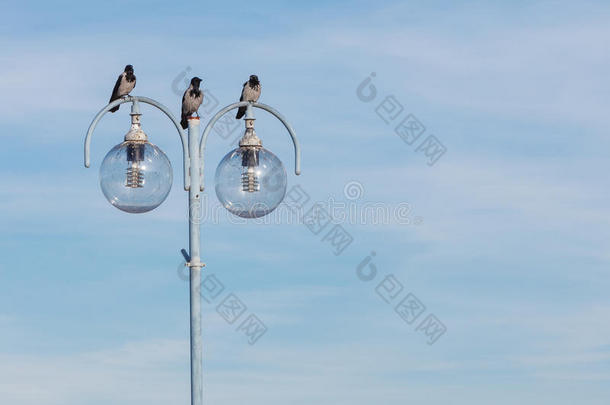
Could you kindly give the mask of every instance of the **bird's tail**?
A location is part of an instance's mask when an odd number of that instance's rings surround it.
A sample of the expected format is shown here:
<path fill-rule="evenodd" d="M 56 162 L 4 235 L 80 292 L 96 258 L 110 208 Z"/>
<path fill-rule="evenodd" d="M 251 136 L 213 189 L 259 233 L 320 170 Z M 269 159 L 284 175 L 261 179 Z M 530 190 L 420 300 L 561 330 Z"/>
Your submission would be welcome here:
<path fill-rule="evenodd" d="M 109 110 L 109 111 L 113 113 L 119 110 L 119 105 L 116 106 Z M 112 96 L 109 102 L 110 103 L 111 103 L 116 100 L 118 99 L 116 98 L 112 98 Z"/>
<path fill-rule="evenodd" d="M 187 129 L 188 128 L 188 124 L 187 115 L 183 114 L 182 113 L 181 124 L 181 125 L 183 129 Z"/>
<path fill-rule="evenodd" d="M 239 108 L 236 115 L 236 119 L 240 119 L 245 115 L 246 111 L 246 107 L 239 107 Z"/>

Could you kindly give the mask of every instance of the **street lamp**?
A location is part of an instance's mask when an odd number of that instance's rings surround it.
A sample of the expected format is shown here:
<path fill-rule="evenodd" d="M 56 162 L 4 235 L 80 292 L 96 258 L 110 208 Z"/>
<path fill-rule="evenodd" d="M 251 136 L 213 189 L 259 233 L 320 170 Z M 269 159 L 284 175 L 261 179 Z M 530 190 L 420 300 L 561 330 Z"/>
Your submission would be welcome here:
<path fill-rule="evenodd" d="M 245 117 L 246 131 L 239 143 L 239 147 L 229 152 L 221 161 L 216 171 L 215 186 L 217 196 L 226 209 L 238 216 L 246 218 L 256 218 L 266 215 L 275 209 L 282 201 L 285 195 L 287 179 L 286 172 L 282 163 L 273 153 L 262 147 L 262 142 L 254 130 L 254 119 L 251 108 Z"/>
<path fill-rule="evenodd" d="M 113 206 L 130 213 L 140 213 L 149 211 L 160 205 L 166 198 L 171 188 L 173 178 L 171 163 L 165 154 L 156 146 L 149 142 L 146 134 L 142 131 L 140 123 L 140 113 L 131 113 L 132 123 L 131 128 L 124 138 L 124 142 L 113 147 L 104 158 L 100 170 L 100 185 L 104 195 Z"/>
<path fill-rule="evenodd" d="M 254 129 L 254 108 L 262 109 L 272 114 L 283 123 L 293 142 L 295 154 L 295 174 L 300 175 L 300 147 L 293 129 L 281 114 L 268 105 L 254 102 L 239 102 L 226 106 L 213 116 L 205 128 L 200 140 L 199 117 L 191 117 L 188 121 L 188 139 L 183 132 L 179 122 L 165 106 L 150 98 L 135 96 L 125 96 L 110 103 L 97 114 L 90 125 L 85 139 L 84 156 L 85 167 L 90 167 L 90 145 L 92 135 L 100 119 L 112 108 L 124 103 L 131 103 L 131 128 L 124 138 L 124 142 L 115 146 L 105 157 L 100 169 L 100 185 L 105 196 L 113 206 L 130 213 L 141 213 L 149 211 L 160 205 L 166 199 L 172 184 L 172 167 L 166 155 L 157 147 L 149 142 L 141 127 L 139 104 L 143 103 L 151 105 L 162 111 L 175 125 L 182 142 L 184 190 L 189 192 L 189 252 L 183 249 L 182 253 L 190 270 L 190 342 L 191 364 L 191 405 L 203 405 L 201 310 L 201 270 L 204 265 L 200 258 L 200 234 L 199 219 L 201 208 L 200 193 L 204 191 L 204 152 L 208 136 L 215 123 L 227 112 L 240 107 L 246 107 L 245 132 L 239 143 L 239 147 L 229 152 L 221 161 L 216 171 L 216 193 L 223 206 L 233 214 L 246 218 L 257 218 L 272 212 L 283 200 L 286 190 L 286 172 L 280 160 L 263 146 Z"/>

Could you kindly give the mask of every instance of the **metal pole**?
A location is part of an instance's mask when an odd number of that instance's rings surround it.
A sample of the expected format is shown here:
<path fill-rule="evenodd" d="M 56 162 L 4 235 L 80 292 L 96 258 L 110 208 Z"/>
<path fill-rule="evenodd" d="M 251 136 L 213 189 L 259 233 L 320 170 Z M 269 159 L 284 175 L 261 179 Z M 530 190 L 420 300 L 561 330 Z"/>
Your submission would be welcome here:
<path fill-rule="evenodd" d="M 181 139 L 183 150 L 184 178 L 184 188 L 189 191 L 189 258 L 184 250 L 182 250 L 190 270 L 190 344 L 191 366 L 191 405 L 203 405 L 203 385 L 202 362 L 203 354 L 202 337 L 201 286 L 201 271 L 204 266 L 201 262 L 200 253 L 201 192 L 203 191 L 203 154 L 208 135 L 216 121 L 229 111 L 242 106 L 248 106 L 248 116 L 252 116 L 252 107 L 260 108 L 269 112 L 275 116 L 283 123 L 292 139 L 295 151 L 295 174 L 300 175 L 300 147 L 293 129 L 281 114 L 269 106 L 260 103 L 242 102 L 231 104 L 220 111 L 209 121 L 199 141 L 200 125 L 199 118 L 191 117 L 188 121 L 188 146 L 179 122 L 166 107 L 154 100 L 144 97 L 126 96 L 112 102 L 98 112 L 90 125 L 85 139 L 84 152 L 85 167 L 90 167 L 90 148 L 91 138 L 100 119 L 112 108 L 123 103 L 133 102 L 132 112 L 139 112 L 138 102 L 149 104 L 159 109 L 171 119 L 175 126 Z"/>
<path fill-rule="evenodd" d="M 190 338 L 191 372 L 191 405 L 203 405 L 202 346 L 202 319 L 200 290 L 201 286 L 201 269 L 203 265 L 200 260 L 200 221 L 201 209 L 200 184 L 201 180 L 199 158 L 199 118 L 189 118 L 188 123 L 188 133 L 189 155 L 191 156 L 190 169 L 189 212 L 189 238 L 190 258 L 189 262 L 190 274 Z"/>

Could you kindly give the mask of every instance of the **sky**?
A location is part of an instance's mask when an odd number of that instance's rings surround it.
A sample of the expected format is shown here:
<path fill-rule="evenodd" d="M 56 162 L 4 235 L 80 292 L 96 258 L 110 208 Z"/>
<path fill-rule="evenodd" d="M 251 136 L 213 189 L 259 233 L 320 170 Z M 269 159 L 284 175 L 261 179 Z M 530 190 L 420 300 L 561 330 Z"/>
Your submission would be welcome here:
<path fill-rule="evenodd" d="M 203 302 L 204 401 L 217 404 L 369 404 L 398 402 L 408 404 L 607 404 L 610 400 L 610 315 L 608 158 L 610 119 L 605 109 L 609 95 L 610 5 L 604 2 L 533 1 L 317 2 L 77 2 L 3 1 L 0 16 L 0 259 L 0 402 L 16 405 L 168 404 L 189 402 L 188 290 L 180 249 L 188 247 L 187 193 L 182 190 L 182 151 L 172 123 L 160 112 L 143 105 L 142 128 L 172 161 L 174 182 L 166 202 L 150 213 L 129 215 L 107 203 L 99 187 L 99 167 L 104 156 L 129 130 L 128 106 L 102 119 L 92 139 L 91 168 L 83 167 L 83 140 L 90 121 L 107 102 L 116 78 L 126 64 L 133 64 L 138 83 L 132 94 L 156 99 L 178 115 L 186 79 L 201 76 L 207 101 L 200 110 L 203 124 L 224 105 L 237 101 L 243 82 L 255 72 L 263 85 L 260 101 L 279 110 L 294 127 L 302 148 L 302 174 L 295 177 L 292 145 L 282 125 L 267 114 L 257 111 L 256 129 L 265 146 L 282 160 L 289 174 L 286 202 L 265 220 L 241 222 L 220 208 L 214 190 L 214 171 L 220 159 L 233 148 L 242 126 L 230 134 L 211 133 L 206 152 L 205 216 L 201 222 L 204 277 L 217 290 Z M 264 325 L 264 333 L 249 337 L 241 325 L 253 316 Z M 228 321 L 222 305 L 235 297 L 245 310 Z M 396 128 L 415 121 L 421 130 L 408 136 Z M 318 209 L 329 218 L 324 224 L 306 220 Z M 337 231 L 348 241 L 334 245 Z"/>

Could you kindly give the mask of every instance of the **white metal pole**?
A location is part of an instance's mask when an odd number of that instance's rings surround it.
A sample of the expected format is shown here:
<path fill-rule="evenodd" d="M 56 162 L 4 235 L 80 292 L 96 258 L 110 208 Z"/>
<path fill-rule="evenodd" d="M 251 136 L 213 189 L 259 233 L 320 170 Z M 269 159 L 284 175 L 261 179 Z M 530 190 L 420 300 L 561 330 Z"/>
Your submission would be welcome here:
<path fill-rule="evenodd" d="M 201 290 L 201 270 L 203 265 L 200 259 L 200 233 L 201 199 L 200 183 L 201 179 L 199 159 L 199 118 L 189 118 L 188 123 L 188 140 L 190 160 L 189 218 L 189 239 L 190 259 L 189 263 L 190 273 L 190 345 L 191 367 L 191 405 L 203 405 L 202 344 L 202 333 Z"/>

